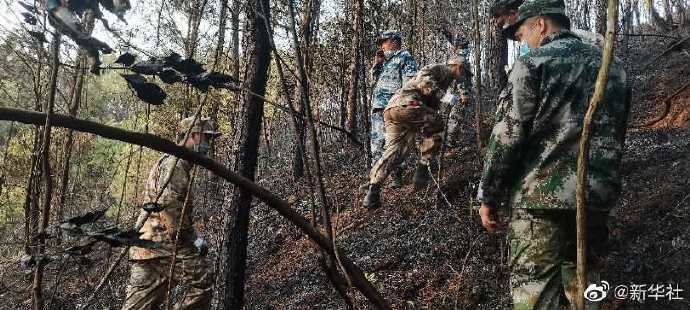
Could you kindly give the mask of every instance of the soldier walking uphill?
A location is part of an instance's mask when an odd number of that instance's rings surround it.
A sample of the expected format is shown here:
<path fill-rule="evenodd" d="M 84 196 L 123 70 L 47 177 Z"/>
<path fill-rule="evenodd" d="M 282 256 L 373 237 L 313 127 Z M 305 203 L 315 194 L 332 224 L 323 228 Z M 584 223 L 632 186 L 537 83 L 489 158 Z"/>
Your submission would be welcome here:
<path fill-rule="evenodd" d="M 414 76 L 417 72 L 417 64 L 414 58 L 407 50 L 401 49 L 402 39 L 400 32 L 394 31 L 384 31 L 378 39 L 378 43 L 380 47 L 373 61 L 373 66 L 371 70 L 371 76 L 374 82 L 372 101 L 372 106 L 370 122 L 371 126 L 370 137 L 370 145 L 372 157 L 372 166 L 380 159 L 384 151 L 385 140 L 384 109 L 395 92 L 403 86 L 405 82 Z M 396 167 L 391 183 L 391 187 L 398 187 L 402 185 L 402 170 Z M 368 184 L 365 184 L 363 189 L 367 188 Z"/>
<path fill-rule="evenodd" d="M 594 90 L 598 71 L 602 63 L 601 49 L 585 43 L 569 29 L 570 23 L 564 12 L 564 2 L 560 0 L 527 0 L 519 7 L 516 21 L 504 31 L 508 38 L 528 44 L 531 52 L 517 59 L 509 78 L 509 96 L 500 99 L 496 117 L 496 123 L 489 141 L 478 193 L 481 220 L 486 230 L 493 231 L 500 227 L 497 210 L 509 208 L 507 230 L 511 271 L 510 282 L 515 309 L 559 309 L 571 307 L 577 291 L 575 271 L 576 255 L 575 199 L 577 156 L 584 117 Z M 621 190 L 620 165 L 630 105 L 629 89 L 626 85 L 626 74 L 621 63 L 615 59 L 611 65 L 605 96 L 594 116 L 590 151 L 587 195 L 588 275 L 589 283 L 597 282 L 604 256 L 608 237 L 607 220 L 609 211 L 615 204 Z M 601 308 L 599 303 L 587 302 L 587 309 Z"/>
<path fill-rule="evenodd" d="M 415 139 L 418 132 L 422 134 L 421 151 L 421 157 L 417 165 L 413 182 L 417 189 L 426 184 L 428 177 L 429 166 L 433 157 L 441 147 L 442 142 L 443 122 L 441 116 L 438 112 L 441 102 L 448 88 L 454 80 L 460 77 L 462 70 L 458 60 L 453 60 L 446 64 L 441 64 L 426 66 L 413 78 L 406 83 L 390 100 L 383 113 L 386 129 L 386 139 L 383 156 L 373 165 L 370 174 L 370 185 L 363 203 L 364 208 L 376 208 L 380 206 L 380 198 L 381 184 L 400 163 L 415 145 Z"/>
<path fill-rule="evenodd" d="M 192 225 L 192 205 L 188 206 L 181 224 L 180 217 L 185 201 L 192 203 L 192 199 L 186 199 L 190 188 L 188 187 L 192 165 L 187 161 L 166 155 L 159 159 L 150 172 L 146 186 L 145 199 L 147 203 L 157 203 L 164 209 L 159 212 L 151 213 L 141 229 L 141 239 L 154 241 L 160 243 L 161 247 L 157 249 L 149 249 L 134 247 L 130 249 L 130 259 L 132 263 L 130 279 L 126 291 L 126 298 L 122 310 L 156 309 L 164 303 L 168 285 L 168 278 L 175 239 L 179 232 L 178 249 L 174 273 L 175 280 L 179 279 L 187 285 L 188 289 L 174 309 L 208 309 L 212 295 L 211 283 L 201 251 L 195 244 L 196 234 Z M 210 140 L 220 135 L 209 119 L 198 119 L 195 123 L 193 117 L 180 121 L 178 133 L 178 144 L 203 154 L 208 151 Z M 191 127 L 189 139 L 184 141 L 186 132 Z M 164 186 L 169 174 L 169 183 Z M 161 197 L 156 198 L 162 190 Z M 145 210 L 140 217 L 145 216 Z"/>

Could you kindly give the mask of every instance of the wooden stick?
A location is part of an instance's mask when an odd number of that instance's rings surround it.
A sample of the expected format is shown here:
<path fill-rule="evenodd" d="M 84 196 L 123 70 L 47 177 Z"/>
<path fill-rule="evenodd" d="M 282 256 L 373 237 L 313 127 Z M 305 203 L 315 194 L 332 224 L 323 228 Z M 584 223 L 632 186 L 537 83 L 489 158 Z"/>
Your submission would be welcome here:
<path fill-rule="evenodd" d="M 587 279 L 587 273 L 586 262 L 587 258 L 586 203 L 586 190 L 588 186 L 587 178 L 588 172 L 589 140 L 591 133 L 591 128 L 592 118 L 598 106 L 603 99 L 608 79 L 609 70 L 609 66 L 613 58 L 613 54 L 615 39 L 615 31 L 617 16 L 618 0 L 608 0 L 608 11 L 607 28 L 601 66 L 598 74 L 594 93 L 585 116 L 580 141 L 578 156 L 576 194 L 576 223 L 577 233 L 576 237 L 577 253 L 577 260 L 576 271 L 578 288 L 575 300 L 576 308 L 580 310 L 584 310 L 585 304 L 584 295 Z"/>
<path fill-rule="evenodd" d="M 661 115 L 650 121 L 644 124 L 635 126 L 632 128 L 641 128 L 650 126 L 654 125 L 664 119 L 668 116 L 670 112 L 672 99 L 673 99 L 680 94 L 690 86 L 690 81 L 685 83 L 685 85 L 681 87 L 675 92 L 663 101 L 664 105 L 664 110 Z"/>

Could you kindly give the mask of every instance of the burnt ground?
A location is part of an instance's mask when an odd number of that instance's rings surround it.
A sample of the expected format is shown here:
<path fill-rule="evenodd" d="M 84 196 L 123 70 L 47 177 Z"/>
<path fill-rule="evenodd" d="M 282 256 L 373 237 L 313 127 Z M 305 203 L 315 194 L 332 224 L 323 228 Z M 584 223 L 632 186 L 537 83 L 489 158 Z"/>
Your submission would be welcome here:
<path fill-rule="evenodd" d="M 479 224 L 478 216 L 468 210 L 472 185 L 477 183 L 478 173 L 474 151 L 469 150 L 459 155 L 447 158 L 447 177 L 444 189 L 453 206 L 449 207 L 438 198 L 432 187 L 425 193 L 413 194 L 410 185 L 398 190 L 384 191 L 385 206 L 375 211 L 367 211 L 358 206 L 363 194 L 352 195 L 352 189 L 362 183 L 363 178 L 353 179 L 347 170 L 329 176 L 332 201 L 343 209 L 334 219 L 338 224 L 338 244 L 366 273 L 368 277 L 395 307 L 401 309 L 510 309 L 505 260 L 504 235 L 488 235 Z M 669 302 L 647 300 L 643 305 L 636 302 L 609 302 L 609 309 L 689 309 L 690 271 L 690 227 L 686 224 L 690 214 L 690 160 L 690 130 L 684 128 L 668 130 L 649 130 L 630 132 L 623 166 L 624 194 L 612 213 L 609 266 L 602 278 L 615 285 L 644 284 L 672 284 L 687 290 L 680 294 L 687 300 Z M 250 246 L 250 276 L 248 287 L 249 309 L 341 309 L 345 305 L 326 279 L 318 261 L 319 257 L 315 248 L 294 230 L 285 227 L 279 232 L 256 225 Z M 354 293 L 361 308 L 368 308 L 367 302 Z"/>
<path fill-rule="evenodd" d="M 479 174 L 479 160 L 475 148 L 469 147 L 444 159 L 445 173 L 440 183 L 451 204 L 440 198 L 434 185 L 419 193 L 413 193 L 410 184 L 400 189 L 384 191 L 384 207 L 374 211 L 363 210 L 359 205 L 364 195 L 356 190 L 365 178 L 366 164 L 363 155 L 354 149 L 324 149 L 324 168 L 330 203 L 336 209 L 332 219 L 337 228 L 337 243 L 396 309 L 510 309 L 504 235 L 486 233 L 479 223 L 478 215 L 470 211 Z M 669 100 L 687 81 L 690 70 L 690 57 L 684 54 L 690 47 L 686 44 L 649 64 L 654 57 L 678 40 L 670 38 L 634 38 L 625 44 L 632 47 L 622 58 L 629 68 L 634 100 L 630 127 L 647 123 L 665 115 L 660 121 L 640 129 L 629 129 L 623 163 L 624 186 L 621 199 L 612 214 L 608 268 L 602 278 L 613 285 L 672 285 L 681 289 L 681 301 L 655 300 L 649 296 L 644 303 L 607 298 L 606 309 L 690 309 L 690 182 L 690 123 L 690 88 Z M 293 226 L 264 205 L 258 204 L 251 213 L 247 295 L 247 309 L 344 309 L 345 305 L 327 280 L 320 266 L 318 249 Z M 46 291 L 50 296 L 49 309 L 72 309 L 89 295 L 109 264 L 104 262 L 110 249 L 102 247 L 89 256 L 67 259 L 61 264 L 50 264 L 47 268 Z M 0 309 L 30 309 L 31 275 L 20 270 L 17 263 L 20 254 L 3 252 L 3 259 L 0 263 Z M 310 208 L 305 184 L 292 182 L 286 165 L 264 173 L 259 183 L 294 203 L 296 209 L 308 216 Z M 97 300 L 95 309 L 119 309 L 128 275 L 128 265 L 122 263 Z M 359 309 L 372 308 L 360 294 L 351 288 L 350 295 Z M 219 254 L 214 245 L 220 244 L 222 238 L 216 233 L 209 233 L 211 247 L 210 262 Z M 223 227 L 219 216 L 210 216 L 208 231 L 220 232 Z M 7 236 L 21 236 L 20 231 L 1 230 Z M 216 296 L 223 290 L 216 286 Z"/>
<path fill-rule="evenodd" d="M 327 153 L 326 166 L 330 202 L 341 211 L 332 218 L 337 224 L 338 244 L 351 259 L 356 262 L 391 304 L 398 309 L 510 309 L 504 236 L 500 234 L 487 234 L 479 223 L 478 215 L 469 210 L 478 180 L 479 166 L 476 150 L 469 148 L 445 159 L 446 171 L 441 183 L 452 205 L 448 207 L 431 185 L 424 193 L 413 193 L 410 184 L 398 190 L 383 191 L 384 207 L 369 212 L 359 206 L 364 193 L 355 194 L 357 188 L 364 180 L 365 162 L 341 153 Z M 670 52 L 642 69 L 638 66 L 677 41 L 667 38 L 653 39 L 632 39 L 626 44 L 640 47 L 621 57 L 628 64 L 633 88 L 633 108 L 623 161 L 624 188 L 620 201 L 612 210 L 610 249 L 606 271 L 601 277 L 614 287 L 621 285 L 663 285 L 681 289 L 679 301 L 655 297 L 648 291 L 644 302 L 634 301 L 630 290 L 627 299 L 607 298 L 606 309 L 690 309 L 690 227 L 688 223 L 690 216 L 690 131 L 688 120 L 690 112 L 690 88 L 667 100 L 683 86 L 690 71 L 689 59 L 681 53 L 690 45 Z M 250 247 L 248 294 L 248 309 L 342 309 L 346 306 L 327 280 L 318 262 L 317 249 L 295 231 L 279 222 L 254 226 Z M 352 291 L 358 309 L 371 307 L 359 294 Z M 632 128 L 665 116 L 661 120 L 641 129 Z M 289 178 L 283 174 L 275 179 Z M 277 230 L 272 225 L 283 227 Z"/>

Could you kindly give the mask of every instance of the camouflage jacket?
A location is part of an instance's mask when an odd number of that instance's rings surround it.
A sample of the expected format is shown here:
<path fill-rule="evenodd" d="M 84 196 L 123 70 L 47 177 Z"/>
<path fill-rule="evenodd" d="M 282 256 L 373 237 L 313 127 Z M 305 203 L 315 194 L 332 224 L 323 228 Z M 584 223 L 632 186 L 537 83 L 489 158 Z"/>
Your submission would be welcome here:
<path fill-rule="evenodd" d="M 157 202 L 165 208 L 162 212 L 151 213 L 141 229 L 141 239 L 155 241 L 161 244 L 160 249 L 149 249 L 134 247 L 130 248 L 130 259 L 148 259 L 172 255 L 173 241 L 180 226 L 179 221 L 187 193 L 192 165 L 186 161 L 179 159 L 175 167 L 175 156 L 165 155 L 159 159 L 149 173 L 144 196 L 144 202 L 155 202 L 157 196 L 165 182 L 168 174 L 172 168 L 173 173 L 169 183 L 163 191 Z M 192 221 L 193 208 L 190 204 L 187 211 L 187 215 L 183 221 L 180 241 L 178 243 L 178 252 L 182 254 L 195 250 L 193 244 L 195 237 Z M 193 201 L 191 196 L 189 202 Z M 145 211 L 142 210 L 142 216 Z"/>
<path fill-rule="evenodd" d="M 442 99 L 453 82 L 454 79 L 448 66 L 444 64 L 437 64 L 423 67 L 413 78 L 406 82 L 402 88 L 396 92 L 394 99 L 391 99 L 385 110 L 395 107 L 413 104 L 421 104 L 434 109 L 439 109 Z"/>
<path fill-rule="evenodd" d="M 508 205 L 513 208 L 558 209 L 571 209 L 575 207 L 575 195 L 577 156 L 583 120 L 595 87 L 595 83 L 602 58 L 600 49 L 584 43 L 570 31 L 561 31 L 547 36 L 540 47 L 523 56 L 518 58 L 511 72 L 506 90 L 499 100 L 494 128 L 489 141 L 477 200 L 496 206 L 504 198 L 509 198 Z M 630 104 L 629 89 L 626 84 L 626 73 L 619 61 L 615 60 L 610 67 L 609 79 L 604 98 L 593 117 L 593 127 L 590 146 L 587 198 L 588 206 L 598 209 L 607 209 L 612 207 L 620 191 L 621 184 L 619 171 Z"/>
<path fill-rule="evenodd" d="M 385 108 L 388 102 L 395 92 L 403 86 L 405 82 L 414 76 L 417 72 L 417 63 L 411 54 L 406 50 L 400 50 L 396 51 L 391 51 L 387 52 L 385 61 L 381 64 L 375 65 L 371 70 L 371 76 L 374 82 L 372 105 L 372 109 L 381 109 Z"/>

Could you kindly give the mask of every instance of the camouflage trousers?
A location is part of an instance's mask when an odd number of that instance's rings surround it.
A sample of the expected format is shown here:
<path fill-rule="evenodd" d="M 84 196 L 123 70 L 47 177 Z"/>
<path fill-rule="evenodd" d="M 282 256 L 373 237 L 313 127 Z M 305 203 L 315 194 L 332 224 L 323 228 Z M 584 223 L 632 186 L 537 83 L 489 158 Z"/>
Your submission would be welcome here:
<path fill-rule="evenodd" d="M 171 262 L 168 256 L 143 260 L 132 260 L 131 274 L 126 290 L 126 298 L 122 310 L 128 310 L 159 309 L 160 305 L 164 305 L 168 287 L 168 278 Z M 207 273 L 206 266 L 203 258 L 195 254 L 193 255 L 177 255 L 173 281 L 180 282 L 186 287 L 181 295 L 177 297 L 178 302 L 172 309 L 209 309 L 212 295 L 211 286 L 211 279 Z"/>
<path fill-rule="evenodd" d="M 468 132 L 471 127 L 471 118 L 473 114 L 473 106 L 470 104 L 466 104 L 458 103 L 446 108 L 447 114 L 448 116 L 446 128 L 446 143 L 449 148 L 455 148 L 460 146 L 462 135 Z"/>
<path fill-rule="evenodd" d="M 412 148 L 414 148 L 417 134 L 421 132 L 422 140 L 420 144 L 421 155 L 419 161 L 420 164 L 428 165 L 432 158 L 439 150 L 442 144 L 443 123 L 442 119 L 436 110 L 423 106 L 399 106 L 388 109 L 384 112 L 385 126 L 385 143 L 383 155 L 373 166 L 370 173 L 370 184 L 380 184 L 390 175 L 393 170 L 398 168 Z"/>
<path fill-rule="evenodd" d="M 372 165 L 378 161 L 382 156 L 384 151 L 385 139 L 385 123 L 383 113 L 384 115 L 383 109 L 377 109 L 372 112 L 370 118 L 371 127 L 370 134 L 370 148 L 372 157 L 371 161 Z"/>
<path fill-rule="evenodd" d="M 510 282 L 515 310 L 532 309 L 574 309 L 574 298 L 577 292 L 576 277 L 576 231 L 574 210 L 544 210 L 514 209 L 508 228 L 509 258 L 511 272 Z M 602 269 L 608 238 L 607 218 L 608 214 L 604 212 L 589 212 L 587 216 L 588 251 L 587 256 L 588 284 L 599 283 L 599 273 Z M 601 309 L 601 302 L 591 302 L 586 300 L 586 309 Z"/>

